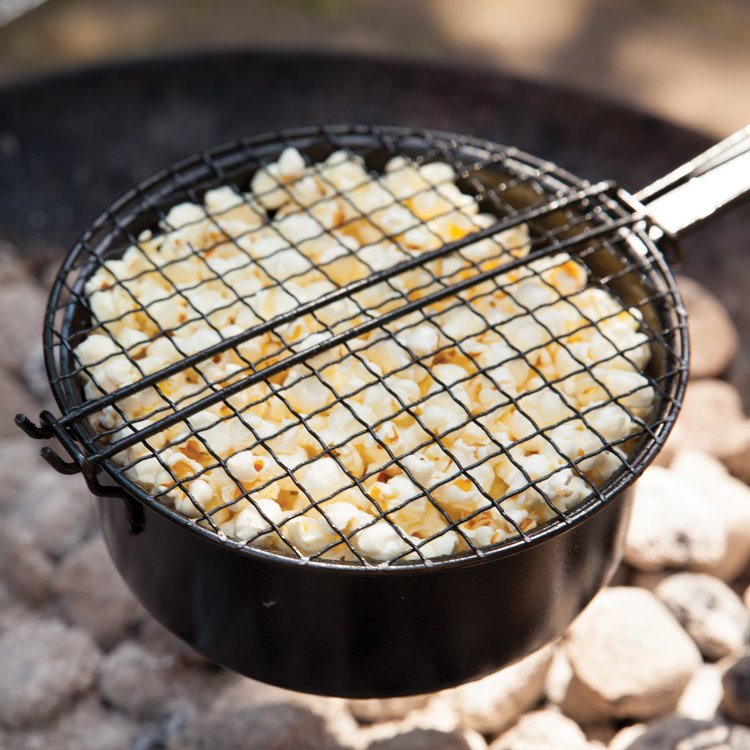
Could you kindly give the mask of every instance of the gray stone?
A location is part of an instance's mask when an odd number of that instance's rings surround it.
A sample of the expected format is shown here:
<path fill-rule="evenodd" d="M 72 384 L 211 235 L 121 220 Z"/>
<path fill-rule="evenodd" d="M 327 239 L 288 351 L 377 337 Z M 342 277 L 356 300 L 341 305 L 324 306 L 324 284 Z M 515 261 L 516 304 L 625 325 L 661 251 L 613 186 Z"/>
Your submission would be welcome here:
<path fill-rule="evenodd" d="M 0 513 L 4 513 L 18 504 L 21 492 L 35 474 L 41 470 L 45 470 L 48 466 L 39 455 L 39 445 L 24 437 L 19 429 L 12 438 L 0 439 Z"/>
<path fill-rule="evenodd" d="M 142 717 L 152 715 L 159 711 L 174 693 L 170 678 L 169 671 L 175 662 L 169 657 L 160 657 L 150 652 L 135 642 L 125 641 L 118 646 L 104 658 L 101 668 L 100 690 L 104 698 L 112 705 L 132 715 Z"/>
<path fill-rule="evenodd" d="M 56 589 L 61 599 L 62 611 L 70 621 L 87 629 L 101 645 L 108 649 L 119 641 L 143 618 L 144 610 L 119 576 L 100 537 L 96 537 L 69 553 L 63 560 L 56 578 Z"/>
<path fill-rule="evenodd" d="M 662 720 L 652 725 L 631 744 L 625 750 L 748 750 L 750 746 L 750 731 L 742 727 L 735 727 L 716 721 L 700 721 L 674 716 Z"/>
<path fill-rule="evenodd" d="M 537 704 L 544 693 L 546 675 L 551 661 L 552 651 L 551 647 L 545 647 L 517 663 L 486 677 L 459 687 L 447 693 L 463 725 L 485 734 L 494 734 L 502 732 L 517 720 L 523 713 Z"/>
<path fill-rule="evenodd" d="M 717 298 L 697 281 L 684 276 L 679 276 L 678 283 L 688 314 L 689 329 L 691 346 L 691 377 L 698 378 L 719 376 L 726 371 L 737 353 L 739 341 L 737 331 L 726 309 Z"/>
<path fill-rule="evenodd" d="M 743 656 L 738 659 L 727 668 L 722 677 L 722 684 L 724 692 L 721 704 L 721 709 L 726 716 L 732 720 L 750 726 L 750 652 L 746 652 Z"/>
<path fill-rule="evenodd" d="M 570 719 L 555 711 L 549 710 L 542 710 L 529 713 L 523 716 L 515 726 L 491 743 L 490 750 L 556 750 L 560 748 L 567 750 L 586 750 L 588 746 L 587 737 L 578 725 Z"/>
<path fill-rule="evenodd" d="M 369 744 L 368 750 L 472 750 L 465 737 L 459 731 L 449 732 L 444 732 L 432 729 L 414 729 L 387 739 L 376 740 Z"/>
<path fill-rule="evenodd" d="M 25 386 L 33 397 L 40 403 L 51 406 L 53 401 L 50 385 L 46 371 L 42 343 L 40 338 L 39 342 L 29 353 L 24 361 L 22 371 L 22 379 Z"/>
<path fill-rule="evenodd" d="M 724 556 L 727 546 L 727 530 L 723 520 L 688 482 L 682 481 L 679 475 L 663 467 L 650 467 L 635 485 L 632 515 L 625 542 L 625 559 L 631 565 L 643 571 L 657 571 L 666 568 L 700 569 L 718 564 Z"/>
<path fill-rule="evenodd" d="M 10 591 L 30 604 L 40 604 L 49 598 L 53 589 L 53 568 L 51 562 L 35 543 L 33 536 L 22 528 L 10 525 L 0 526 L 0 572 Z"/>
<path fill-rule="evenodd" d="M 20 727 L 47 720 L 62 709 L 71 699 L 87 691 L 95 681 L 100 661 L 100 652 L 88 635 L 80 630 L 69 628 L 56 621 L 29 621 L 22 627 L 4 633 L 0 638 L 0 723 L 10 727 Z"/>
<path fill-rule="evenodd" d="M 750 616 L 739 597 L 728 586 L 718 579 L 702 573 L 678 573 L 666 578 L 655 588 L 654 593 L 668 608 L 693 639 L 705 657 L 715 660 L 742 649 L 750 637 Z"/>
<path fill-rule="evenodd" d="M 412 711 L 423 707 L 429 699 L 429 695 L 418 695 L 400 698 L 361 700 L 350 700 L 348 706 L 354 717 L 361 721 L 368 722 L 390 721 L 402 718 Z"/>
<path fill-rule="evenodd" d="M 20 374 L 27 356 L 35 349 L 42 335 L 44 313 L 46 305 L 46 294 L 35 284 L 22 282 L 3 286 L 0 296 L 0 318 L 3 322 L 0 332 L 0 368 Z"/>
<path fill-rule="evenodd" d="M 670 467 L 682 480 L 691 484 L 711 508 L 721 516 L 727 529 L 727 544 L 726 553 L 716 565 L 704 567 L 704 571 L 725 581 L 732 581 L 744 571 L 750 559 L 750 488 L 743 482 L 730 475 L 724 465 L 717 459 L 709 454 L 693 450 L 687 450 L 676 453 Z"/>
<path fill-rule="evenodd" d="M 475 730 L 467 727 L 465 722 L 460 721 L 453 699 L 453 690 L 445 690 L 431 695 L 426 705 L 421 708 L 414 709 L 401 719 L 361 725 L 355 735 L 335 735 L 342 738 L 342 744 L 351 745 L 357 748 L 363 748 L 377 740 L 387 740 L 415 729 L 426 730 L 434 730 L 446 733 L 460 732 L 473 750 L 486 750 L 486 744 L 477 738 L 482 736 Z"/>
<path fill-rule="evenodd" d="M 349 709 L 347 700 L 337 698 L 328 698 L 290 691 L 236 675 L 230 675 L 225 685 L 217 691 L 207 710 L 212 715 L 227 715 L 244 712 L 258 706 L 274 703 L 288 703 L 302 706 L 323 719 L 326 730 L 341 743 L 348 746 L 360 737 L 359 728 Z"/>
<path fill-rule="evenodd" d="M 703 664 L 696 671 L 681 696 L 675 712 L 687 718 L 699 720 L 709 720 L 714 719 L 722 698 L 721 668 L 714 664 Z"/>
<path fill-rule="evenodd" d="M 37 418 L 40 408 L 38 403 L 14 375 L 0 371 L 0 438 L 21 439 L 23 434 L 14 421 L 16 416 L 19 412 L 24 413 L 33 420 Z M 29 448 L 33 450 L 33 446 L 28 440 Z"/>
<path fill-rule="evenodd" d="M 80 477 L 69 477 L 58 474 L 51 467 L 40 471 L 34 475 L 20 494 L 11 514 L 12 519 L 18 524 L 23 525 L 35 538 L 39 546 L 48 554 L 54 557 L 61 556 L 80 543 L 93 524 L 93 505 L 91 497 Z"/>
<path fill-rule="evenodd" d="M 158 654 L 170 656 L 180 663 L 192 666 L 205 666 L 211 664 L 208 660 L 189 645 L 167 629 L 152 617 L 145 617 L 140 630 L 140 642 L 151 651 Z"/>
<path fill-rule="evenodd" d="M 697 648 L 664 605 L 646 590 L 627 587 L 603 589 L 573 624 L 566 635 L 565 647 L 573 672 L 562 707 L 566 714 L 582 723 L 597 723 L 610 718 L 646 719 L 666 714 L 674 709 L 684 688 L 701 662 Z"/>
<path fill-rule="evenodd" d="M 132 747 L 137 728 L 132 720 L 102 706 L 98 699 L 92 696 L 84 699 L 70 711 L 65 713 L 56 721 L 50 725 L 24 732 L 21 746 L 24 750 L 34 748 L 60 750 L 125 750 Z"/>
<path fill-rule="evenodd" d="M 328 733 L 322 718 L 303 706 L 285 703 L 262 705 L 240 712 L 201 717 L 190 724 L 184 732 L 169 745 L 169 750 L 338 750 L 340 746 L 333 736 Z"/>

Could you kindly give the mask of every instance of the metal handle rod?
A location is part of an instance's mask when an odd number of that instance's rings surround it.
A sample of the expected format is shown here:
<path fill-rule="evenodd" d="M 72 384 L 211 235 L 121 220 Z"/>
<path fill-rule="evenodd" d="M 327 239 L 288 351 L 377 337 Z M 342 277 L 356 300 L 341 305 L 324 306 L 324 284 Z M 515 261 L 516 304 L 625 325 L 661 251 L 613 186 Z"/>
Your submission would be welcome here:
<path fill-rule="evenodd" d="M 643 204 L 648 214 L 664 229 L 674 235 L 682 234 L 750 191 L 750 124 L 738 131 L 698 156 L 636 193 L 634 197 Z"/>

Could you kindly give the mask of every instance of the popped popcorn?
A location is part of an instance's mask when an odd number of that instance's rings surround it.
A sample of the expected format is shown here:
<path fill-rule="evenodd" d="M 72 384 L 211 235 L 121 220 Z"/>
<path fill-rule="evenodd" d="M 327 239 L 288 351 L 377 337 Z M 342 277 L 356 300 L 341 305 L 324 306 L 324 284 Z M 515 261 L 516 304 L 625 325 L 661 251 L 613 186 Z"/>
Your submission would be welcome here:
<path fill-rule="evenodd" d="M 568 254 L 560 253 L 529 263 L 316 354 L 189 417 L 114 456 L 125 473 L 156 498 L 183 515 L 234 540 L 280 552 L 327 559 L 384 562 L 440 557 L 494 544 L 530 531 L 583 501 L 623 464 L 629 438 L 639 431 L 653 408 L 655 392 L 644 372 L 651 354 L 638 309 L 626 309 L 608 290 L 589 285 L 587 268 Z M 340 150 L 313 165 L 292 147 L 254 174 L 247 194 L 229 185 L 206 191 L 203 205 L 184 203 L 171 207 L 159 231 L 146 231 L 118 258 L 105 260 L 84 286 L 92 316 L 91 332 L 74 349 L 87 399 L 97 398 L 338 289 L 496 223 L 475 198 L 458 189 L 454 169 L 447 163 L 420 164 L 400 156 L 391 159 L 382 175 L 371 174 L 361 158 Z M 532 245 L 527 226 L 521 225 L 486 238 L 294 318 L 102 409 L 91 420 L 105 441 L 114 441 L 267 366 L 327 342 L 333 336 L 472 275 L 527 256 Z"/>

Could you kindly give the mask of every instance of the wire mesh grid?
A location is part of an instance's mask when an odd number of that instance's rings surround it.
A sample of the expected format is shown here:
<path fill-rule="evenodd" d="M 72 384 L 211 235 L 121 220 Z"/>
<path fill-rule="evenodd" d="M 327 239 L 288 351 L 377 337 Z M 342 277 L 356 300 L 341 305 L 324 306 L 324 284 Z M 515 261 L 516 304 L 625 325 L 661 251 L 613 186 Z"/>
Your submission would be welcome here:
<path fill-rule="evenodd" d="M 89 467 L 103 469 L 135 496 L 221 539 L 232 546 L 264 547 L 281 556 L 364 566 L 432 564 L 441 539 L 452 538 L 451 558 L 477 557 L 503 546 L 529 542 L 542 531 L 591 511 L 636 477 L 664 439 L 678 410 L 686 369 L 685 319 L 669 273 L 646 233 L 644 220 L 623 203 L 612 184 L 586 185 L 558 168 L 517 151 L 465 138 L 398 129 L 331 127 L 281 133 L 204 153 L 146 182 L 109 210 L 72 251 L 59 275 L 49 305 L 45 338 L 49 378 L 63 413 L 58 424 L 78 441 Z M 362 159 L 362 180 L 343 187 L 321 170 L 314 174 L 322 195 L 300 199 L 299 179 L 270 181 L 251 198 L 242 192 L 260 171 L 268 175 L 288 147 L 303 154 L 308 169 L 332 156 L 342 165 Z M 620 304 L 591 316 L 579 303 L 583 290 L 552 281 L 584 269 L 588 288 L 604 290 Z M 599 367 L 623 358 L 635 369 L 647 349 L 649 362 L 644 382 L 613 390 Z M 449 164 L 455 173 L 401 192 L 399 175 L 415 165 Z M 209 206 L 176 225 L 172 207 L 185 203 L 203 207 L 207 190 L 233 185 L 230 205 L 219 209 Z M 610 440 L 597 429 L 597 414 L 612 405 L 632 424 L 621 438 Z M 625 348 L 610 333 L 623 310 L 637 311 L 638 339 Z M 594 331 L 605 345 L 592 365 L 570 341 Z M 334 517 L 335 502 L 354 498 L 369 514 L 355 524 Z M 556 477 L 583 488 L 570 508 L 553 496 Z M 436 455 L 445 469 L 426 483 L 413 456 Z M 144 248 L 172 236 L 179 250 L 156 264 Z M 83 361 L 78 346 L 98 335 L 111 342 L 100 357 Z M 378 201 L 367 203 L 359 191 L 388 164 L 389 182 L 379 182 Z M 512 368 L 524 369 L 527 386 L 518 392 L 502 378 Z M 532 471 L 523 456 L 543 452 L 555 458 L 545 469 Z M 655 398 L 642 415 L 626 405 L 648 388 Z M 515 481 L 499 485 L 486 471 L 500 460 Z M 384 548 L 369 555 L 360 540 L 375 527 Z M 207 503 L 203 483 L 216 475 L 225 481 Z M 512 505 L 515 497 L 536 506 L 541 523 Z M 236 509 L 248 509 L 252 524 L 236 534 Z M 584 407 L 570 394 L 583 386 L 597 395 Z M 502 434 L 497 432 L 497 415 L 510 413 L 516 425 Z M 557 331 L 551 313 L 576 319 L 575 327 Z M 477 533 L 490 522 L 505 529 L 498 540 Z M 405 494 L 393 498 L 393 477 L 406 477 Z M 287 501 L 283 516 L 263 500 L 270 496 Z M 482 358 L 481 338 L 495 343 L 495 356 Z M 128 252 L 139 261 L 129 276 L 122 262 Z M 550 365 L 550 350 L 567 363 L 563 372 Z M 545 402 L 557 415 L 552 421 L 538 418 Z M 117 333 L 124 327 L 142 332 L 128 341 Z M 506 312 L 493 318 L 492 304 L 503 299 Z M 328 488 L 305 475 L 335 477 Z M 439 498 L 460 494 L 459 510 Z M 204 237 L 193 246 L 189 239 L 193 228 Z M 364 242 L 347 241 L 352 226 Z M 594 439 L 580 447 L 581 428 Z M 243 232 L 236 232 L 238 211 L 244 216 Z M 418 333 L 428 344 L 408 345 Z M 217 429 L 233 436 L 223 445 Z"/>

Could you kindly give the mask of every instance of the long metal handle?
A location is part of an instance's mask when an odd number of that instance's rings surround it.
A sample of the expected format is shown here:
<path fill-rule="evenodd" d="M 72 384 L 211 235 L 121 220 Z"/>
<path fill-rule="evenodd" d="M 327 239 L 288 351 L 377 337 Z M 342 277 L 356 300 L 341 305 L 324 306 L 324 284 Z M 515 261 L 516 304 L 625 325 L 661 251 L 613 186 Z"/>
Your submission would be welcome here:
<path fill-rule="evenodd" d="M 638 192 L 634 197 L 644 205 L 648 214 L 664 229 L 674 235 L 682 234 L 750 191 L 750 124 L 682 166 Z"/>

